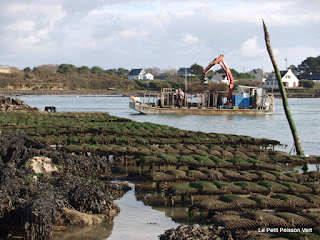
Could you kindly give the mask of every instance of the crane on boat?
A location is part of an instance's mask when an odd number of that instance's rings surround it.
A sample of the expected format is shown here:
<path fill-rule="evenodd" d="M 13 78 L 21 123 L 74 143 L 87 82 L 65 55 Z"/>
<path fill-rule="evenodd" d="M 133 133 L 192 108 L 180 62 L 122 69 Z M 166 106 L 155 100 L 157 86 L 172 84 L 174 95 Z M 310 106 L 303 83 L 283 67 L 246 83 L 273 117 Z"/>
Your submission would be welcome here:
<path fill-rule="evenodd" d="M 205 83 L 207 80 L 206 75 L 210 70 L 213 67 L 217 64 L 220 64 L 223 70 L 226 72 L 227 78 L 229 82 L 229 89 L 227 97 L 227 101 L 225 105 L 231 105 L 232 103 L 232 96 L 234 83 L 234 79 L 230 69 L 228 67 L 226 63 L 223 58 L 224 58 L 224 55 L 221 55 L 217 58 L 216 58 L 208 64 L 208 66 L 204 69 L 203 69 L 201 77 L 201 83 Z"/>

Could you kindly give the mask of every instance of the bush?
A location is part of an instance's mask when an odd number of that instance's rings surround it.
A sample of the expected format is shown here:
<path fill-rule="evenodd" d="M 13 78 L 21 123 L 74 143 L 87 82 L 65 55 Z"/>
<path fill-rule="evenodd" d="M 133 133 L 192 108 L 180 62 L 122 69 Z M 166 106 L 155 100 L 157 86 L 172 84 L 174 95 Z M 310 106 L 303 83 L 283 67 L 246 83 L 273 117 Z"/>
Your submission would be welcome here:
<path fill-rule="evenodd" d="M 315 83 L 314 81 L 310 80 L 301 80 L 300 79 L 299 84 L 301 87 L 310 88 L 314 88 L 316 84 Z"/>

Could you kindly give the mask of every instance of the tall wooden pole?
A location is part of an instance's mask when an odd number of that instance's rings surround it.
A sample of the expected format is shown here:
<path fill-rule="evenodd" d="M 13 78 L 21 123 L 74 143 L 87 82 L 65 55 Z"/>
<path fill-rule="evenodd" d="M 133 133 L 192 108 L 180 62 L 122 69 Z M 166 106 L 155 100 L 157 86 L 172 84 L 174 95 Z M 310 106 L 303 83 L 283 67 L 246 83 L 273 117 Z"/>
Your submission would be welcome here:
<path fill-rule="evenodd" d="M 280 72 L 273 54 L 269 34 L 266 26 L 263 20 L 263 25 L 265 37 L 265 40 L 268 52 L 275 71 L 276 76 L 278 83 L 282 99 L 284 111 L 288 121 L 293 137 L 296 151 L 297 155 L 303 155 L 303 151 L 302 151 L 299 137 L 292 117 L 289 107 L 285 90 L 282 80 Z"/>
<path fill-rule="evenodd" d="M 187 79 L 188 73 L 187 72 L 187 68 L 185 68 L 185 91 L 187 91 Z"/>

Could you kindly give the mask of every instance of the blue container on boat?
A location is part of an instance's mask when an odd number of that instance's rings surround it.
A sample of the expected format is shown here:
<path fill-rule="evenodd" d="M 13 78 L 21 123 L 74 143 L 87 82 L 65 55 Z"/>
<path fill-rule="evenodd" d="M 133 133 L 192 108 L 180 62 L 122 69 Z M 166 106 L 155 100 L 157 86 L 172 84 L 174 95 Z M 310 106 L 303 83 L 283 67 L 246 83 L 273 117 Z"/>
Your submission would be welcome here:
<path fill-rule="evenodd" d="M 250 108 L 250 98 L 244 98 L 243 95 L 233 95 L 233 98 L 232 98 L 234 105 L 239 107 L 240 108 Z"/>

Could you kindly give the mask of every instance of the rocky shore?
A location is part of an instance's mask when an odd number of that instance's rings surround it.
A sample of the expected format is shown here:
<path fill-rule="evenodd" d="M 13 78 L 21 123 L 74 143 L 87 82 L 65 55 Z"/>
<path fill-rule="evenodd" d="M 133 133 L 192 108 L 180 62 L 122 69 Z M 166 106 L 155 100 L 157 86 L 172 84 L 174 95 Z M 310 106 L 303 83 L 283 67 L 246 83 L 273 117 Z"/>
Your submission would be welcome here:
<path fill-rule="evenodd" d="M 22 133 L 0 134 L 0 239 L 5 239 L 19 237 L 25 239 L 52 239 L 52 230 L 55 225 L 72 225 L 85 226 L 100 223 L 115 216 L 120 210 L 112 201 L 124 194 L 123 188 L 110 182 L 101 181 L 92 177 L 109 176 L 111 172 L 108 164 L 100 158 L 80 157 L 51 150 L 49 147 L 34 141 Z"/>
<path fill-rule="evenodd" d="M 34 111 L 38 110 L 37 108 L 33 108 L 26 104 L 21 100 L 17 98 L 12 98 L 1 96 L 0 97 L 0 111 L 24 111 L 22 110 Z"/>

